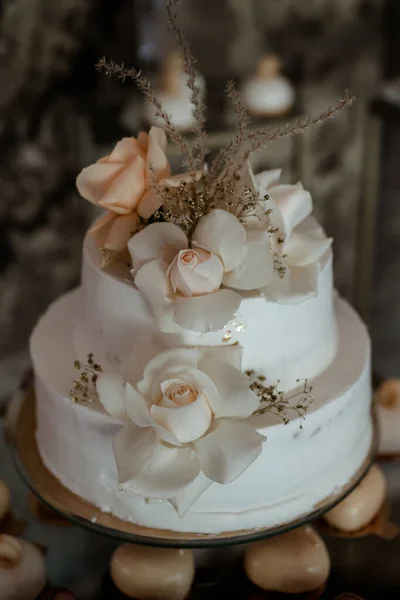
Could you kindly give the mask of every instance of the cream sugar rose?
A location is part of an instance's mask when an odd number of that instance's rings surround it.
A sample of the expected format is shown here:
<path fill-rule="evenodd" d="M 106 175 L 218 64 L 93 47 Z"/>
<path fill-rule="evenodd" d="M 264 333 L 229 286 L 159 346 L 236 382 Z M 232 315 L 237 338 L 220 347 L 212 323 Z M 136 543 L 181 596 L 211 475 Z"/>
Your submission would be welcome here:
<path fill-rule="evenodd" d="M 299 518 L 350 481 L 367 457 L 373 437 L 370 415 L 369 338 L 356 313 L 333 294 L 331 241 L 312 216 L 312 196 L 300 185 L 280 185 L 278 169 L 254 176 L 247 163 L 243 165 L 228 203 L 219 195 L 189 228 L 185 215 L 168 222 L 168 202 L 185 199 L 186 189 L 203 189 L 206 179 L 202 171 L 171 177 L 165 153 L 165 135 L 155 127 L 148 133 L 120 141 L 110 155 L 83 171 L 76 182 L 83 197 L 107 209 L 85 240 L 81 287 L 56 301 L 41 318 L 31 338 L 37 405 L 37 444 L 44 464 L 66 487 L 98 507 L 140 525 L 186 532 L 208 533 L 273 526 Z M 72 364 L 94 351 L 103 371 L 94 371 L 92 358 L 70 399 L 69 392 L 74 375 Z M 115 254 L 127 247 L 131 258 L 131 272 L 118 260 L 104 270 L 98 245 Z M 304 421 L 302 410 L 313 384 L 313 400 Z M 308 378 L 307 387 L 296 380 Z"/>
<path fill-rule="evenodd" d="M 214 482 L 225 484 L 236 479 L 259 455 L 264 437 L 245 421 L 260 406 L 259 398 L 250 390 L 248 379 L 241 370 L 241 350 L 238 345 L 221 349 L 199 348 L 171 349 L 156 355 L 145 368 L 142 379 L 134 386 L 122 376 L 109 373 L 100 374 L 96 383 L 99 400 L 109 414 L 126 422 L 112 441 L 121 487 L 144 497 L 170 499 L 182 516 L 189 507 L 185 489 L 196 481 L 199 488 L 196 494 L 200 494 Z M 134 365 L 127 365 L 124 369 L 134 381 Z M 194 501 L 192 484 L 190 502 Z"/>

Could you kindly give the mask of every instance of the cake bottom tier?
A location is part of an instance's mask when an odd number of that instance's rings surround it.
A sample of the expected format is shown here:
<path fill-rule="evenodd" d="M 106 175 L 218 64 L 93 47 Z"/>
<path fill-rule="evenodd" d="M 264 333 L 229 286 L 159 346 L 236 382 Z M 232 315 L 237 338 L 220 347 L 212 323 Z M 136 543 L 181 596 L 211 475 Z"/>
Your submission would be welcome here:
<path fill-rule="evenodd" d="M 285 425 L 269 414 L 255 417 L 257 430 L 267 437 L 261 454 L 239 478 L 225 486 L 214 483 L 197 499 L 186 514 L 181 519 L 168 501 L 147 499 L 119 489 L 117 471 L 111 441 L 122 423 L 108 416 L 97 403 L 83 404 L 70 402 L 69 391 L 74 375 L 73 362 L 76 357 L 71 338 L 80 305 L 80 291 L 76 290 L 55 302 L 39 322 L 31 338 L 31 350 L 34 364 L 37 405 L 37 426 L 36 437 L 39 451 L 44 464 L 64 486 L 102 510 L 143 526 L 174 531 L 198 533 L 216 533 L 278 526 L 307 514 L 349 482 L 368 456 L 373 436 L 371 412 L 370 355 L 369 337 L 364 326 L 354 311 L 342 299 L 336 301 L 339 341 L 337 355 L 329 367 L 312 381 L 314 401 L 305 421 L 295 417 Z"/>

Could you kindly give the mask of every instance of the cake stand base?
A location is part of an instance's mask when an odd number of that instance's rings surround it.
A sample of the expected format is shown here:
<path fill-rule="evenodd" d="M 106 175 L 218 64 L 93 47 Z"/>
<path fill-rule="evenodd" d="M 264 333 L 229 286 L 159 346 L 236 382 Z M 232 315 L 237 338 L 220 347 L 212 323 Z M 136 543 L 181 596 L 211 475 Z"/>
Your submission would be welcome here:
<path fill-rule="evenodd" d="M 183 548 L 210 548 L 218 546 L 228 546 L 255 541 L 280 534 L 303 525 L 316 519 L 340 502 L 358 485 L 369 469 L 374 459 L 377 446 L 376 425 L 370 449 L 362 465 L 346 485 L 308 512 L 291 521 L 272 528 L 234 531 L 214 534 L 180 533 L 167 530 L 154 529 L 127 522 L 104 512 L 76 495 L 60 483 L 43 464 L 38 451 L 35 436 L 35 397 L 32 385 L 28 386 L 11 402 L 8 436 L 15 465 L 21 477 L 34 494 L 48 507 L 60 515 L 80 526 L 122 542 L 160 547 Z"/>

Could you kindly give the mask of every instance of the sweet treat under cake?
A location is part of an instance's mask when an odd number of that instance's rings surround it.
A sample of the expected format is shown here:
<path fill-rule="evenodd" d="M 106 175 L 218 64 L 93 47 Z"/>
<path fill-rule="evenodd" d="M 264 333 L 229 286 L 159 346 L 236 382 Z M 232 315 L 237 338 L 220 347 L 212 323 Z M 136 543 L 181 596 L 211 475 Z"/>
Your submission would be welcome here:
<path fill-rule="evenodd" d="M 312 197 L 300 184 L 282 184 L 278 168 L 254 175 L 249 162 L 250 152 L 270 141 L 271 131 L 246 132 L 247 115 L 232 82 L 226 89 L 237 112 L 238 136 L 206 166 L 205 133 L 192 147 L 164 117 L 165 131 L 153 126 L 148 133 L 120 140 L 110 153 L 79 174 L 76 185 L 82 197 L 106 210 L 85 235 L 81 285 L 52 304 L 39 321 L 31 337 L 31 352 L 35 376 L 37 446 L 44 465 L 64 486 L 99 509 L 148 528 L 205 534 L 273 527 L 304 517 L 348 485 L 367 459 L 372 441 L 370 366 L 370 344 L 365 327 L 351 307 L 333 291 L 331 242 L 312 214 Z M 182 148 L 188 172 L 172 176 L 167 158 L 167 135 Z M 306 126 L 301 122 L 273 133 L 273 140 Z M 126 77 L 125 67 L 101 62 L 101 66 Z M 351 102 L 350 95 L 322 116 L 330 116 Z M 142 89 L 150 89 L 141 75 L 131 71 Z M 195 131 L 202 131 L 201 117 Z M 319 115 L 306 124 L 320 121 Z"/>
<path fill-rule="evenodd" d="M 278 57 L 273 55 L 267 55 L 259 62 L 256 74 L 245 81 L 242 87 L 242 92 L 243 100 L 252 115 L 256 117 L 276 117 L 284 114 L 290 111 L 294 104 L 295 100 L 295 94 L 294 89 L 289 80 L 280 73 L 280 61 Z"/>

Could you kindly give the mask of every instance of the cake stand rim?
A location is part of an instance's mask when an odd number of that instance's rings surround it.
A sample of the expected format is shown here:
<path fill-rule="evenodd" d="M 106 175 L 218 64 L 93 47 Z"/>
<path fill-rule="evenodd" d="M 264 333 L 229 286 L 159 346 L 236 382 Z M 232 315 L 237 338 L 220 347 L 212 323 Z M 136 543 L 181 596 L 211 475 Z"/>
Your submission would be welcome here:
<path fill-rule="evenodd" d="M 317 508 L 290 521 L 271 528 L 247 529 L 216 534 L 198 533 L 184 533 L 159 529 L 154 529 L 128 522 L 103 512 L 98 508 L 79 497 L 57 480 L 45 466 L 40 457 L 34 433 L 35 429 L 34 411 L 35 395 L 32 383 L 28 382 L 19 392 L 18 403 L 18 413 L 8 431 L 7 440 L 15 467 L 20 477 L 33 494 L 47 507 L 60 516 L 80 527 L 123 543 L 130 543 L 147 546 L 174 548 L 208 548 L 237 545 L 257 541 L 285 533 L 315 521 L 342 501 L 356 488 L 366 475 L 374 462 L 378 445 L 378 432 L 375 411 L 372 404 L 371 413 L 373 434 L 369 450 L 363 462 L 351 479 L 338 493 L 330 496 L 318 503 Z M 66 495 L 72 497 L 94 515 L 90 519 L 51 499 L 52 495 L 34 484 L 35 474 L 22 458 L 19 440 L 22 434 L 23 440 L 29 439 L 34 456 L 38 462 L 41 476 L 46 475 L 54 485 Z M 27 423 L 23 422 L 22 416 L 26 416 L 29 407 L 33 425 L 27 430 Z M 115 522 L 121 529 L 104 524 L 105 521 Z M 136 529 L 140 532 L 132 531 Z"/>

